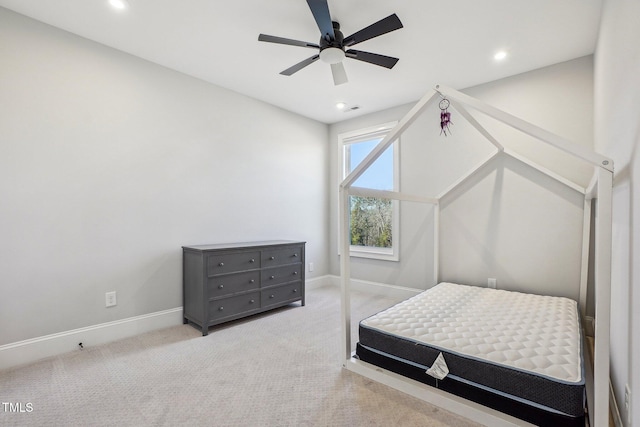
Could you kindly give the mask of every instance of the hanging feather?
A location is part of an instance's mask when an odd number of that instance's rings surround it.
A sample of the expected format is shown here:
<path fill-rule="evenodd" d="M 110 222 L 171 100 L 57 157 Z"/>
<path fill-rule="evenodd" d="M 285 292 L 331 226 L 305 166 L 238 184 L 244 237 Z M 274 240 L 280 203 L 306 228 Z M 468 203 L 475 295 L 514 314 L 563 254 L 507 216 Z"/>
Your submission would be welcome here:
<path fill-rule="evenodd" d="M 440 118 L 441 135 L 444 133 L 445 136 L 447 136 L 447 132 L 451 133 L 449 126 L 454 124 L 451 121 L 451 115 L 448 111 L 448 107 L 450 106 L 450 101 L 444 97 L 439 104 L 439 108 L 441 109 Z"/>

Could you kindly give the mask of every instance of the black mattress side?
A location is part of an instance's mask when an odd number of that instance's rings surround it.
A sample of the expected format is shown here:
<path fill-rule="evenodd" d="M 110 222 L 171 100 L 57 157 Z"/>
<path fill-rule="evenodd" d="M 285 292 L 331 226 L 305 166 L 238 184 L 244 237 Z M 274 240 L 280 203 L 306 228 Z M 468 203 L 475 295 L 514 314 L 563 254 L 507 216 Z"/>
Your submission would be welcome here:
<path fill-rule="evenodd" d="M 579 416 L 584 415 L 585 400 L 585 391 L 584 382 L 574 384 L 561 382 L 545 377 L 446 351 L 377 330 L 359 324 L 359 343 L 364 346 L 369 347 L 411 362 L 426 366 L 431 366 L 438 355 L 442 352 L 451 375 L 458 377 L 497 391 L 542 405 L 571 416 Z M 424 373 L 428 379 L 432 377 Z"/>

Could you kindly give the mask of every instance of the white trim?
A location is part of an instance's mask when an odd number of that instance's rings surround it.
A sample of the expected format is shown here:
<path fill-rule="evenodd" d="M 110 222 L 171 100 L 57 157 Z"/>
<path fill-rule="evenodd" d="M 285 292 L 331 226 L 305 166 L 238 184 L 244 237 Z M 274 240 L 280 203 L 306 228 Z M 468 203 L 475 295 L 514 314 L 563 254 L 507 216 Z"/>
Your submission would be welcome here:
<path fill-rule="evenodd" d="M 609 346 L 610 336 L 611 284 L 612 215 L 612 201 L 613 173 L 603 168 L 598 168 L 595 238 L 595 313 L 594 376 L 594 397 L 593 404 L 590 408 L 592 425 L 597 427 L 608 426 L 609 420 L 609 390 L 610 350 Z"/>
<path fill-rule="evenodd" d="M 399 261 L 399 251 L 392 248 L 382 248 L 365 246 L 351 245 L 350 248 L 350 254 L 352 257 L 374 259 L 386 261 L 391 261 L 395 262 Z"/>
<path fill-rule="evenodd" d="M 406 299 L 416 295 L 419 293 L 424 291 L 424 289 L 419 289 L 393 285 L 376 282 L 354 279 L 352 278 L 350 282 L 352 291 L 374 294 L 380 296 L 399 299 Z M 340 286 L 340 276 L 331 276 L 332 286 Z"/>
<path fill-rule="evenodd" d="M 182 324 L 183 320 L 183 307 L 175 308 L 71 330 L 11 343 L 0 346 L 0 370 L 32 363 L 45 358 L 61 355 L 79 349 L 78 343 L 82 342 L 85 348 L 107 343 L 152 331 Z M 335 284 L 335 276 L 326 275 L 305 280 L 305 289 L 312 289 Z"/>
<path fill-rule="evenodd" d="M 434 226 L 433 231 L 434 235 L 433 250 L 434 248 L 433 267 L 433 280 L 432 285 L 434 286 L 439 283 L 440 279 L 439 269 L 440 257 L 440 206 L 439 204 L 434 207 Z"/>
<path fill-rule="evenodd" d="M 305 290 L 315 289 L 327 286 L 333 286 L 335 283 L 333 278 L 334 276 L 329 275 L 326 275 L 313 278 L 305 278 Z"/>
<path fill-rule="evenodd" d="M 119 320 L 29 339 L 0 346 L 0 369 L 5 369 L 34 362 L 38 360 L 70 352 L 79 349 L 78 343 L 82 342 L 84 347 L 94 346 L 152 331 L 182 324 L 182 307 L 175 308 Z"/>
<path fill-rule="evenodd" d="M 339 190 L 340 224 L 339 246 L 342 256 L 340 256 L 341 288 L 341 295 L 342 333 L 343 339 L 341 345 L 341 359 L 350 359 L 351 351 L 351 292 L 350 287 L 351 283 L 350 279 L 351 275 L 350 270 L 350 256 L 346 256 L 350 251 L 350 234 L 348 231 L 348 226 L 350 218 L 349 200 L 348 187 L 341 186 Z"/>
<path fill-rule="evenodd" d="M 392 121 L 386 123 L 359 129 L 343 132 L 338 135 L 340 145 L 344 145 L 366 141 L 377 138 L 382 138 L 397 125 L 398 121 Z"/>
<path fill-rule="evenodd" d="M 374 259 L 398 262 L 400 257 L 400 205 L 397 198 L 392 196 L 397 194 L 400 187 L 400 152 L 399 142 L 393 146 L 393 190 L 382 190 L 357 187 L 353 187 L 354 191 L 349 195 L 365 197 L 374 197 L 392 200 L 392 222 L 391 226 L 392 244 L 391 248 L 370 247 L 351 245 L 349 253 L 354 257 Z M 346 165 L 350 164 L 351 150 L 344 150 L 347 146 L 380 138 L 384 139 L 389 132 L 397 126 L 397 121 L 382 124 L 340 133 L 338 137 L 338 143 L 339 163 L 341 167 L 341 181 L 352 170 Z M 339 222 L 338 229 L 339 236 L 342 229 Z M 338 256 L 342 253 L 340 246 L 338 246 Z M 373 148 L 378 149 L 380 143 Z M 369 154 L 363 161 L 371 155 Z"/>

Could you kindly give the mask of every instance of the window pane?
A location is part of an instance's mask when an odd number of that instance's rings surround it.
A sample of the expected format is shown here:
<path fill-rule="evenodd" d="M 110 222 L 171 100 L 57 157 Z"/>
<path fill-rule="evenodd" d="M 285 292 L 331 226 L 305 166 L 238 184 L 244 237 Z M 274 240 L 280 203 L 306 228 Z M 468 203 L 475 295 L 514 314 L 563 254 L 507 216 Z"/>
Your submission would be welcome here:
<path fill-rule="evenodd" d="M 393 178 L 394 174 L 393 169 L 393 146 L 389 146 L 385 151 L 354 183 L 353 186 L 383 190 L 394 190 Z M 350 151 L 348 158 L 349 158 L 348 172 L 352 172 L 383 138 L 379 138 L 372 140 L 350 144 L 345 147 Z"/>
<path fill-rule="evenodd" d="M 392 200 L 369 197 L 350 196 L 350 203 L 351 212 L 350 216 L 351 245 L 385 248 L 392 248 Z"/>

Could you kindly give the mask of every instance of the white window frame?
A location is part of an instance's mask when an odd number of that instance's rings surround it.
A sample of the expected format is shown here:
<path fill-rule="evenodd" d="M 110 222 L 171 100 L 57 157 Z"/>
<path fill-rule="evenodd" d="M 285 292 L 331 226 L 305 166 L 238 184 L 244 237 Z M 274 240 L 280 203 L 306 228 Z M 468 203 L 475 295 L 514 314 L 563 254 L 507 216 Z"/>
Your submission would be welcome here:
<path fill-rule="evenodd" d="M 338 136 L 339 168 L 339 181 L 342 182 L 350 171 L 348 167 L 348 160 L 345 156 L 346 146 L 356 143 L 378 138 L 383 137 L 387 134 L 397 125 L 397 121 L 341 133 Z M 376 259 L 390 261 L 399 261 L 400 235 L 400 209 L 398 200 L 392 200 L 392 248 L 369 247 L 350 245 L 350 255 L 354 257 Z M 398 139 L 392 144 L 393 156 L 393 191 L 399 191 L 400 185 L 400 144 Z M 337 233 L 341 232 L 339 224 Z M 340 255 L 340 247 L 338 252 Z"/>

